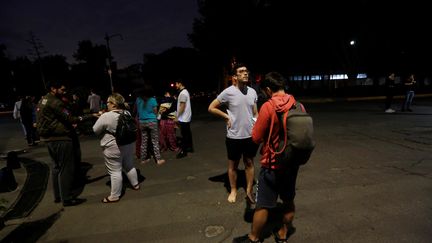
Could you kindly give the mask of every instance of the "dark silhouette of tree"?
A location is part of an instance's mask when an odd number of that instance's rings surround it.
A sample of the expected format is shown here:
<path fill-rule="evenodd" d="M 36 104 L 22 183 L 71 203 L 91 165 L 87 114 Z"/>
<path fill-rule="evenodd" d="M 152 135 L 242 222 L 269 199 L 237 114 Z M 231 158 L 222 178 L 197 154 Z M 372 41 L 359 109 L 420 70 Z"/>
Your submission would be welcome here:
<path fill-rule="evenodd" d="M 0 100 L 4 102 L 3 98 L 4 99 L 14 93 L 13 78 L 13 72 L 11 66 L 11 61 L 7 56 L 6 50 L 7 51 L 6 45 L 2 44 L 0 44 L 0 77 L 2 89 L 1 87 L 0 92 L 0 96 L 2 97 Z"/>
<path fill-rule="evenodd" d="M 249 64 L 253 71 L 262 72 L 277 70 L 285 74 L 346 73 L 352 76 L 359 72 L 369 72 L 376 76 L 386 74 L 390 69 L 403 71 L 404 69 L 429 70 L 425 61 L 432 52 L 431 37 L 424 35 L 428 30 L 427 7 L 422 4 L 410 4 L 390 2 L 384 4 L 369 0 L 355 1 L 294 1 L 272 0 L 199 0 L 199 12 L 201 16 L 194 21 L 193 32 L 189 34 L 189 38 L 194 47 L 205 55 L 207 62 L 220 66 L 225 66 L 234 55 L 240 61 Z M 351 40 L 357 41 L 354 46 L 349 44 Z"/>
<path fill-rule="evenodd" d="M 103 90 L 110 89 L 110 85 L 107 72 L 106 65 L 107 56 L 106 47 L 103 45 L 95 45 L 89 40 L 83 40 L 78 43 L 78 47 L 77 51 L 73 55 L 73 56 L 79 64 L 74 64 L 71 69 L 72 73 L 71 79 L 76 86 L 85 86 L 99 90 Z"/>
<path fill-rule="evenodd" d="M 14 74 L 13 77 L 13 81 L 17 94 L 22 95 L 40 95 L 45 93 L 45 89 L 42 84 L 40 78 L 40 72 L 39 65 L 35 64 L 27 57 L 19 57 L 12 61 L 12 69 Z"/>
<path fill-rule="evenodd" d="M 45 71 L 45 75 L 47 80 L 53 80 L 57 79 L 62 80 L 69 80 L 70 73 L 69 69 L 69 65 L 66 60 L 66 57 L 61 55 L 50 55 L 42 58 L 42 60 L 44 64 Z"/>
<path fill-rule="evenodd" d="M 156 93 L 161 93 L 168 88 L 171 83 L 180 78 L 185 80 L 188 84 L 188 89 L 194 91 L 214 90 L 215 88 L 214 82 L 208 82 L 212 78 L 209 74 L 207 64 L 203 62 L 203 58 L 195 49 L 187 48 L 174 47 L 165 51 L 158 55 L 152 54 L 145 54 L 145 62 L 143 66 L 143 76 L 145 81 L 151 83 Z"/>

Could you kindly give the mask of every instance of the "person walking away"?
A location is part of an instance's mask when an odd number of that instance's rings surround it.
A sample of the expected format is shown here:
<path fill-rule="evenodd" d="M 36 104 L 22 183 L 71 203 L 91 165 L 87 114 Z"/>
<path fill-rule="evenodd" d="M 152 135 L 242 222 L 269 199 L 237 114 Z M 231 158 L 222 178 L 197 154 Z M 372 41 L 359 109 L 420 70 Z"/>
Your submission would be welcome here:
<path fill-rule="evenodd" d="M 404 86 L 406 93 L 403 105 L 402 106 L 402 112 L 407 111 L 412 112 L 411 106 L 413 99 L 415 95 L 415 90 L 416 82 L 414 74 L 411 74 L 404 83 Z"/>
<path fill-rule="evenodd" d="M 148 85 L 144 85 L 144 88 L 139 92 L 137 97 L 136 102 L 137 111 L 139 119 L 141 134 L 141 159 L 142 163 L 150 163 L 152 152 L 158 166 L 166 162 L 162 159 L 159 147 L 159 136 L 157 114 L 157 107 L 158 105 L 155 97 L 154 96 L 152 87 Z"/>
<path fill-rule="evenodd" d="M 395 111 L 395 110 L 391 108 L 392 102 L 393 102 L 393 98 L 395 91 L 395 73 L 390 73 L 390 75 L 386 78 L 385 83 L 386 100 L 385 101 L 385 112 L 388 113 L 394 113 Z"/>
<path fill-rule="evenodd" d="M 108 112 L 103 113 L 94 124 L 93 129 L 96 135 L 101 136 L 100 145 L 103 149 L 103 153 L 105 160 L 105 165 L 110 176 L 111 186 L 111 191 L 110 195 L 102 199 L 102 203 L 109 203 L 118 202 L 122 193 L 123 184 L 122 175 L 122 171 L 124 171 L 131 185 L 133 190 L 139 190 L 140 188 L 138 180 L 138 176 L 136 168 L 134 166 L 134 143 L 119 146 L 116 141 L 115 135 L 120 113 L 125 112 L 130 113 L 126 109 L 126 105 L 124 97 L 118 93 L 114 93 L 108 97 L 107 104 Z"/>
<path fill-rule="evenodd" d="M 176 88 L 179 92 L 177 100 L 177 104 L 176 121 L 180 129 L 181 137 L 182 137 L 180 145 L 181 149 L 175 158 L 181 159 L 180 158 L 186 157 L 188 152 L 194 153 L 191 128 L 190 127 L 192 115 L 192 111 L 190 98 L 190 94 L 186 88 L 184 80 L 178 79 L 180 80 L 176 80 L 175 85 Z"/>
<path fill-rule="evenodd" d="M 90 107 L 90 113 L 96 113 L 100 111 L 101 109 L 100 105 L 101 103 L 101 97 L 94 92 L 94 90 L 91 90 L 91 94 L 88 96 L 87 103 L 89 103 Z"/>
<path fill-rule="evenodd" d="M 299 164 L 294 163 L 288 164 L 275 164 L 275 153 L 272 153 L 269 147 L 278 148 L 279 143 L 284 141 L 280 134 L 280 124 L 276 113 L 283 113 L 287 111 L 295 101 L 294 96 L 285 93 L 284 89 L 285 79 L 278 72 L 272 72 L 267 74 L 261 84 L 261 89 L 265 93 L 269 100 L 264 103 L 260 109 L 258 117 L 252 131 L 252 141 L 258 144 L 264 143 L 260 150 L 261 158 L 260 162 L 261 166 L 257 187 L 257 192 L 256 205 L 252 225 L 251 232 L 243 236 L 235 238 L 233 242 L 245 243 L 248 242 L 260 242 L 261 233 L 265 226 L 269 213 L 269 209 L 276 208 L 278 196 L 282 201 L 282 206 L 283 222 L 280 228 L 272 233 L 276 242 L 287 242 L 288 237 L 293 231 L 292 222 L 294 218 L 295 208 L 294 202 L 296 181 L 299 167 Z M 269 135 L 272 119 L 274 122 L 272 131 Z"/>
<path fill-rule="evenodd" d="M 159 125 L 160 137 L 159 135 L 160 143 L 160 149 L 162 152 L 167 150 L 176 151 L 178 150 L 175 129 L 175 104 L 174 106 L 175 99 L 171 95 L 169 91 L 166 91 L 163 98 L 161 99 L 160 106 L 158 114 L 160 115 Z"/>
<path fill-rule="evenodd" d="M 76 153 L 74 149 L 73 136 L 76 136 L 73 125 L 93 116 L 89 115 L 76 117 L 71 115 L 71 112 L 67 109 L 65 103 L 60 99 L 65 93 L 67 87 L 59 81 L 48 82 L 48 92 L 39 102 L 37 108 L 37 130 L 41 138 L 47 145 L 48 151 L 53 162 L 52 171 L 52 177 L 54 197 L 54 202 L 57 203 L 63 202 L 63 206 L 73 206 L 83 203 L 86 199 L 81 199 L 72 194 L 72 185 L 74 181 L 75 169 Z"/>
<path fill-rule="evenodd" d="M 230 193 L 228 197 L 228 202 L 232 203 L 236 202 L 237 190 L 237 172 L 240 160 L 242 156 L 245 168 L 246 180 L 247 185 L 246 190 L 247 200 L 251 203 L 255 202 L 253 194 L 254 171 L 253 158 L 255 157 L 258 147 L 252 140 L 252 128 L 257 115 L 257 101 L 258 97 L 256 91 L 247 85 L 249 78 L 249 72 L 247 68 L 244 64 L 238 63 L 233 67 L 232 74 L 233 84 L 221 92 L 216 99 L 211 102 L 208 108 L 209 113 L 222 117 L 226 122 L 227 133 L 225 142 L 228 156 L 228 175 L 230 186 Z M 225 104 L 227 108 L 226 113 L 219 108 Z"/>
<path fill-rule="evenodd" d="M 36 119 L 34 111 L 35 111 L 35 106 L 33 102 L 33 98 L 30 96 L 26 96 L 22 101 L 22 103 L 20 109 L 20 115 L 22 123 L 24 126 L 26 130 L 26 137 L 28 146 L 35 146 L 37 138 L 35 125 L 36 123 Z"/>
<path fill-rule="evenodd" d="M 24 136 L 27 139 L 26 129 L 23 123 L 22 122 L 20 114 L 20 110 L 22 103 L 23 97 L 19 96 L 17 101 L 15 102 L 14 107 L 13 113 L 13 117 L 15 120 L 19 120 L 21 126 L 23 130 Z"/>

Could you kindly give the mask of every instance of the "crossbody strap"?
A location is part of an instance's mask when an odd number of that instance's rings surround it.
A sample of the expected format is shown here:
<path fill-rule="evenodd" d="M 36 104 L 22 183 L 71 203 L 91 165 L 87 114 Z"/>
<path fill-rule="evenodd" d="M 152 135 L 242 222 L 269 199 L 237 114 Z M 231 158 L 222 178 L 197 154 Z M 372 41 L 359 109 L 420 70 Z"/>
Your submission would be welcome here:
<path fill-rule="evenodd" d="M 294 101 L 296 100 L 292 97 L 291 96 L 288 102 L 288 110 L 281 116 L 282 118 L 282 126 L 284 137 L 284 144 L 281 150 L 279 151 L 278 152 L 276 148 L 273 148 L 273 143 L 271 143 L 271 137 L 274 125 L 274 120 L 275 115 L 272 115 L 271 121 L 269 134 L 267 143 L 270 151 L 271 153 L 278 154 L 282 153 L 286 147 L 287 143 L 286 119 L 288 115 L 289 111 L 292 107 L 296 101 Z M 274 110 L 275 114 L 277 114 L 276 110 L 275 105 L 271 99 L 268 101 L 271 103 Z"/>

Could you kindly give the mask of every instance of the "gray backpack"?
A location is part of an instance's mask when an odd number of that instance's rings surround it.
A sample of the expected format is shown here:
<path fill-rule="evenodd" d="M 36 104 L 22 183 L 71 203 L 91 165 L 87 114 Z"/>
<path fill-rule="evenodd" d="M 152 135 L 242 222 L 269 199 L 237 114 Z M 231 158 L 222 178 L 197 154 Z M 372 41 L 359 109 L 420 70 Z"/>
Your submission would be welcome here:
<path fill-rule="evenodd" d="M 313 123 L 313 119 L 306 111 L 301 103 L 296 101 L 292 96 L 289 102 L 290 109 L 284 113 L 277 113 L 280 126 L 279 132 L 280 131 L 279 137 L 280 139 L 278 148 L 274 148 L 273 144 L 270 141 L 270 136 L 268 140 L 268 145 L 271 152 L 275 154 L 276 159 L 275 163 L 279 164 L 282 166 L 289 164 L 303 165 L 308 161 L 315 147 Z M 270 129 L 270 134 L 272 134 L 272 132 L 274 121 L 274 115 L 272 118 Z"/>

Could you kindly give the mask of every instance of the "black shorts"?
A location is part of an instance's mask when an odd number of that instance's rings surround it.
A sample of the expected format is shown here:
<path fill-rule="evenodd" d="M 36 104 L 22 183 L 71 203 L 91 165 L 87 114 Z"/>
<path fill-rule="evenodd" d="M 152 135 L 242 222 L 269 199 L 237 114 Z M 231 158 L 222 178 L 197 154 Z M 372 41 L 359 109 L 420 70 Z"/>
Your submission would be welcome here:
<path fill-rule="evenodd" d="M 238 139 L 236 139 L 226 138 L 226 142 L 225 140 L 227 151 L 229 161 L 230 160 L 236 161 L 240 160 L 240 159 L 242 155 L 245 157 L 249 158 L 253 158 L 255 157 L 258 150 L 259 145 L 255 144 L 252 140 L 252 138 Z"/>
<path fill-rule="evenodd" d="M 295 196 L 295 192 L 296 182 L 299 166 L 297 165 L 293 165 L 288 168 L 277 170 L 265 168 L 262 167 L 259 175 L 257 187 L 256 200 L 256 208 L 273 208 L 277 206 L 278 195 L 283 202 L 289 202 L 294 200 Z"/>

